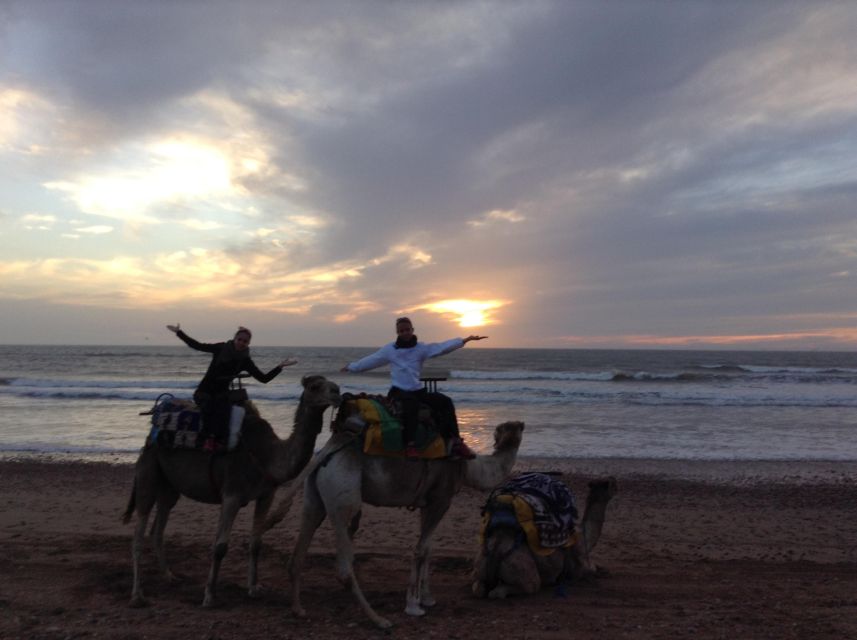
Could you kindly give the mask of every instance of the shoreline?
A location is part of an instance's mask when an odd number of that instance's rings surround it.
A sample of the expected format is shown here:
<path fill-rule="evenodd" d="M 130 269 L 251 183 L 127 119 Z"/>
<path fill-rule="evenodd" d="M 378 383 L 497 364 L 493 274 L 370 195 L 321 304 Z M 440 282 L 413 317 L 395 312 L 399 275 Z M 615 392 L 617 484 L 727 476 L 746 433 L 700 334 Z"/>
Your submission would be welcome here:
<path fill-rule="evenodd" d="M 606 457 L 570 457 L 519 456 L 514 471 L 553 471 L 569 474 L 600 476 L 610 475 L 690 480 L 719 484 L 742 484 L 753 482 L 801 483 L 814 482 L 857 483 L 857 461 L 805 459 L 784 460 L 780 459 L 681 459 Z M 84 454 L 68 452 L 0 451 L 0 464 L 23 462 L 50 465 L 84 465 L 101 464 L 119 467 L 132 467 L 137 454 L 123 453 Z"/>

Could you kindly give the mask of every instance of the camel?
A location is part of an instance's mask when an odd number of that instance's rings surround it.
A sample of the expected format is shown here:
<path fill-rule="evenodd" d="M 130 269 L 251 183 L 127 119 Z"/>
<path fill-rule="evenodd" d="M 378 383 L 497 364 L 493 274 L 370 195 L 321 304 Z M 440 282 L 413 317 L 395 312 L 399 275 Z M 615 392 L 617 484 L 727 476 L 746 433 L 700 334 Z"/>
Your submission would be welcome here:
<path fill-rule="evenodd" d="M 478 456 L 471 460 L 407 460 L 403 457 L 370 456 L 363 453 L 358 437 L 344 430 L 337 432 L 301 475 L 306 475 L 300 531 L 289 566 L 289 573 L 292 584 L 292 610 L 299 618 L 308 615 L 300 603 L 300 576 L 306 553 L 316 530 L 327 516 L 331 519 L 336 541 L 338 577 L 352 592 L 370 619 L 380 628 L 389 628 L 392 623 L 375 612 L 362 593 L 354 572 L 352 539 L 357 528 L 363 503 L 379 506 L 420 508 L 421 533 L 416 547 L 407 592 L 405 613 L 419 617 L 436 602 L 429 588 L 429 559 L 433 533 L 450 506 L 453 498 L 463 485 L 485 490 L 495 488 L 508 477 L 516 460 L 525 424 L 521 422 L 505 422 L 495 428 L 494 454 Z M 292 494 L 284 499 L 268 520 L 266 528 L 283 518 L 290 505 Z"/>
<path fill-rule="evenodd" d="M 521 529 L 505 526 L 488 531 L 475 563 L 473 591 L 478 597 L 501 598 L 515 594 L 533 594 L 544 586 L 555 584 L 562 578 L 580 579 L 593 577 L 599 572 L 589 556 L 601 535 L 607 505 L 617 491 L 616 480 L 612 478 L 590 482 L 584 515 L 578 528 L 575 543 L 569 547 L 557 549 L 547 556 L 534 553 L 521 534 Z"/>
<path fill-rule="evenodd" d="M 122 520 L 127 524 L 136 511 L 137 517 L 132 546 L 133 570 L 132 606 L 146 606 L 141 583 L 140 563 L 145 532 L 151 508 L 158 504 L 152 533 L 160 570 L 168 580 L 176 580 L 167 566 L 164 547 L 164 532 L 171 509 L 182 495 L 199 502 L 221 505 L 210 570 L 202 604 L 205 608 L 214 606 L 217 577 L 221 563 L 227 552 L 229 535 L 238 511 L 251 501 L 256 501 L 249 549 L 248 590 L 251 596 L 259 595 L 257 568 L 264 522 L 278 486 L 295 477 L 311 458 L 326 408 L 339 405 L 341 399 L 339 386 L 318 374 L 302 378 L 303 391 L 294 418 L 293 431 L 287 439 L 282 441 L 248 401 L 242 429 L 242 444 L 232 452 L 217 454 L 194 450 L 168 449 L 149 444 L 143 448 L 136 464 L 133 488 Z"/>

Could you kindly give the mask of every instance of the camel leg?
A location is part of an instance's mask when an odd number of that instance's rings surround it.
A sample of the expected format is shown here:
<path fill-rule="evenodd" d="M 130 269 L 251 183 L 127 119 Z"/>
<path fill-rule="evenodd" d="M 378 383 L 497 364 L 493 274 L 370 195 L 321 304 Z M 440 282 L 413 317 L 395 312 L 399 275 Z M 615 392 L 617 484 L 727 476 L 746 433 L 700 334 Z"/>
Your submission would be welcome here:
<path fill-rule="evenodd" d="M 142 590 L 140 565 L 143 551 L 144 538 L 150 512 L 152 505 L 144 505 L 139 502 L 137 508 L 138 514 L 132 544 L 133 579 L 130 606 L 135 607 L 140 607 L 147 606 L 148 602 L 145 598 Z"/>
<path fill-rule="evenodd" d="M 137 516 L 132 544 L 133 579 L 130 606 L 135 607 L 142 607 L 148 604 L 143 594 L 140 563 L 142 558 L 146 529 L 151 511 L 163 488 L 157 461 L 152 451 L 143 449 L 135 467 L 134 492 L 125 515 L 126 521 L 136 511 Z"/>
<path fill-rule="evenodd" d="M 337 561 L 337 576 L 345 585 L 349 585 L 354 596 L 367 615 L 378 627 L 385 629 L 392 627 L 392 623 L 375 612 L 364 596 L 354 573 L 352 536 L 359 521 L 357 517 L 361 510 L 362 502 L 359 467 L 354 466 L 351 468 L 347 465 L 339 470 L 328 467 L 316 474 L 314 481 L 307 481 L 305 493 L 305 515 L 307 506 L 311 509 L 319 509 L 312 503 L 317 500 L 322 502 L 329 518 L 335 534 Z M 354 481 L 346 484 L 347 488 L 344 492 L 334 479 L 343 471 L 353 477 Z"/>
<path fill-rule="evenodd" d="M 304 618 L 307 614 L 300 602 L 300 576 L 308 549 L 315 532 L 326 516 L 326 512 L 312 478 L 305 485 L 300 529 L 297 541 L 288 566 L 289 577 L 292 585 L 292 611 L 297 617 Z"/>
<path fill-rule="evenodd" d="M 241 499 L 236 496 L 224 496 L 221 508 L 217 534 L 212 553 L 212 562 L 202 605 L 204 607 L 213 607 L 215 603 L 216 583 L 221 563 L 227 553 L 229 536 L 236 516 L 241 507 Z"/>
<path fill-rule="evenodd" d="M 258 561 L 262 544 L 262 535 L 266 518 L 275 494 L 273 491 L 259 497 L 256 501 L 255 505 L 252 530 L 249 548 L 248 587 L 248 593 L 250 597 L 258 597 L 261 593 L 262 589 L 258 582 Z"/>
<path fill-rule="evenodd" d="M 517 594 L 533 594 L 538 592 L 542 585 L 540 574 L 532 553 L 524 542 L 524 545 L 505 552 L 498 568 L 498 584 L 486 594 L 489 598 L 500 599 Z"/>
<path fill-rule="evenodd" d="M 421 509 L 421 534 L 415 551 L 409 584 L 407 592 L 405 613 L 414 616 L 421 616 L 425 614 L 423 607 L 435 606 L 436 602 L 430 591 L 430 557 L 434 531 L 448 509 L 449 503 L 430 505 Z"/>
<path fill-rule="evenodd" d="M 171 510 L 179 499 L 180 494 L 171 487 L 163 487 L 159 493 L 158 497 L 156 513 L 152 529 L 152 534 L 153 542 L 161 573 L 167 580 L 172 582 L 177 580 L 176 576 L 171 572 L 167 565 L 164 541 L 164 533 Z"/>
<path fill-rule="evenodd" d="M 334 530 L 337 554 L 337 576 L 345 585 L 350 586 L 352 593 L 369 618 L 380 628 L 387 629 L 393 625 L 390 621 L 376 613 L 365 597 L 356 578 L 353 565 L 354 558 L 350 524 L 353 520 L 354 514 L 350 506 L 346 506 L 334 513 L 330 513 L 330 519 Z"/>
<path fill-rule="evenodd" d="M 485 553 L 484 545 L 480 547 L 475 560 L 472 575 L 474 581 L 471 588 L 474 595 L 479 598 L 484 598 L 487 594 L 487 581 L 490 569 L 489 560 Z"/>

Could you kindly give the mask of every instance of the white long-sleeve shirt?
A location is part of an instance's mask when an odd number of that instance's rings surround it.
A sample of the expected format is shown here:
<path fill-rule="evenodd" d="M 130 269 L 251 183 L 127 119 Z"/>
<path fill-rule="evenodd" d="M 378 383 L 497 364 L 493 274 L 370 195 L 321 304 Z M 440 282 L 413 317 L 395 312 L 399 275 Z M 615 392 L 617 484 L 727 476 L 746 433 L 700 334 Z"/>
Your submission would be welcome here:
<path fill-rule="evenodd" d="M 386 364 L 391 366 L 391 385 L 406 391 L 414 391 L 423 387 L 420 381 L 422 365 L 425 360 L 449 353 L 464 346 L 464 340 L 459 337 L 439 343 L 417 343 L 414 347 L 395 349 L 395 342 L 385 345 L 375 352 L 361 359 L 347 365 L 348 371 L 356 373 L 373 369 Z"/>

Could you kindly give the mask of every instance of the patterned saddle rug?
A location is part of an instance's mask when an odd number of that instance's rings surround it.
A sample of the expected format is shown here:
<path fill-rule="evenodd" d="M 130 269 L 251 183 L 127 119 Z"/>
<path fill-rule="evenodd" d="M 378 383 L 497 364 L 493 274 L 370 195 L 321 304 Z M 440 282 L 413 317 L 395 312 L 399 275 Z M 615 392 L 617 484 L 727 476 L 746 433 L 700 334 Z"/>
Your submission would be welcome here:
<path fill-rule="evenodd" d="M 577 539 L 576 528 L 578 513 L 574 496 L 566 484 L 548 474 L 531 472 L 519 474 L 491 493 L 484 507 L 480 535 L 482 539 L 496 527 L 521 527 L 531 550 L 540 555 L 549 555 L 559 548 L 572 546 Z"/>
<path fill-rule="evenodd" d="M 159 447 L 175 449 L 188 449 L 209 452 L 232 451 L 238 444 L 245 411 L 242 407 L 233 405 L 229 425 L 229 432 L 226 438 L 219 438 L 207 429 L 198 406 L 192 400 L 178 399 L 166 394 L 167 397 L 158 399 L 151 412 L 151 427 L 146 442 L 146 447 L 156 443 Z"/>
<path fill-rule="evenodd" d="M 404 456 L 404 446 L 400 416 L 400 408 L 396 402 L 382 395 L 352 394 L 345 393 L 334 423 L 334 430 L 348 418 L 358 415 L 365 424 L 363 432 L 363 452 L 370 455 Z M 447 457 L 447 449 L 445 441 L 436 431 L 430 415 L 425 415 L 429 408 L 423 404 L 425 411 L 421 410 L 420 421 L 414 440 L 421 458 L 432 459 Z"/>

